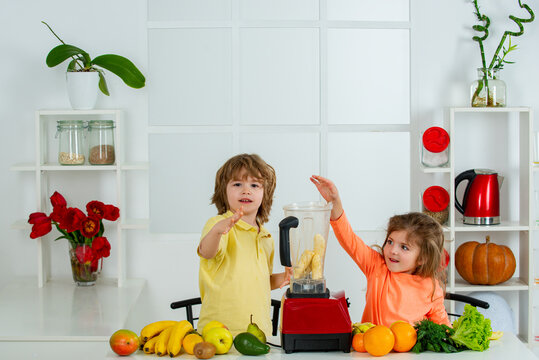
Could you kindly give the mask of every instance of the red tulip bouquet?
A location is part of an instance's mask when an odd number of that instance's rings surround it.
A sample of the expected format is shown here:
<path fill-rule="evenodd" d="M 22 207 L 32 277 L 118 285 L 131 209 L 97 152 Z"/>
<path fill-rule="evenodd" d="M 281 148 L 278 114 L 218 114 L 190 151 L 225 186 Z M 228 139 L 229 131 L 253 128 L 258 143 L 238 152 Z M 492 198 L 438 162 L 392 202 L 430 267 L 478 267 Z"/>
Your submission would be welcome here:
<path fill-rule="evenodd" d="M 87 215 L 77 208 L 68 207 L 65 199 L 59 192 L 54 192 L 50 199 L 53 207 L 52 213 L 48 216 L 42 212 L 37 212 L 30 214 L 28 222 L 33 225 L 30 237 L 34 239 L 43 236 L 51 232 L 53 223 L 61 234 L 57 239 L 67 239 L 71 244 L 70 254 L 74 280 L 80 285 L 93 285 L 96 279 L 104 258 L 109 256 L 111 247 L 106 237 L 103 236 L 104 230 L 103 220 L 116 221 L 119 217 L 119 209 L 112 205 L 107 205 L 99 201 L 91 201 L 86 204 Z"/>

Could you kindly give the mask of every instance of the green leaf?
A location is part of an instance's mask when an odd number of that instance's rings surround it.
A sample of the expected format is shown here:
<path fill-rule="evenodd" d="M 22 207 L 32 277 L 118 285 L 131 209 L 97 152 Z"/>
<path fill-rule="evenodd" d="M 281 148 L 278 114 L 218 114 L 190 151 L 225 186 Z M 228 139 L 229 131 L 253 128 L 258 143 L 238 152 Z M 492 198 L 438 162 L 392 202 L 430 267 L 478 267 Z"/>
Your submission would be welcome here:
<path fill-rule="evenodd" d="M 124 57 L 112 54 L 107 54 L 96 57 L 92 60 L 92 64 L 99 66 L 115 74 L 123 80 L 126 85 L 135 88 L 141 88 L 145 86 L 145 77 L 131 61 Z"/>
<path fill-rule="evenodd" d="M 46 61 L 47 66 L 52 67 L 56 66 L 71 57 L 76 57 L 80 58 L 83 63 L 85 67 L 90 63 L 90 58 L 88 54 L 83 50 L 77 47 L 71 45 L 63 44 L 52 49 L 47 56 Z"/>
<path fill-rule="evenodd" d="M 67 70 L 70 71 L 74 71 L 77 63 L 77 61 L 78 60 L 74 59 L 69 63 Z"/>
<path fill-rule="evenodd" d="M 104 94 L 108 96 L 110 95 L 107 84 L 105 79 L 103 70 L 99 69 L 98 68 L 99 76 L 99 88 Z"/>

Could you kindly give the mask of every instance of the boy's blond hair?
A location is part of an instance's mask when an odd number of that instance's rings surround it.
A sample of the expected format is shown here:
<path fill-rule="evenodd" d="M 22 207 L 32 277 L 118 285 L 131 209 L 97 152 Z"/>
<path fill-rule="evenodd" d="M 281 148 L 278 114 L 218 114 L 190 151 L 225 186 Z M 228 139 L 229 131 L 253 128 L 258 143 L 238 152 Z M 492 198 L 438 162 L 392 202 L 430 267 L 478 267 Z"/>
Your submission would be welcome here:
<path fill-rule="evenodd" d="M 231 209 L 228 203 L 226 191 L 227 185 L 231 180 L 243 180 L 237 178 L 243 169 L 246 171 L 245 176 L 250 176 L 259 180 L 262 184 L 264 192 L 262 202 L 257 213 L 257 220 L 260 224 L 264 224 L 269 220 L 269 216 L 273 200 L 273 196 L 276 185 L 276 177 L 274 168 L 268 164 L 257 154 L 240 154 L 231 158 L 217 171 L 215 181 L 214 193 L 211 199 L 211 203 L 217 207 L 218 213 L 220 215 Z"/>

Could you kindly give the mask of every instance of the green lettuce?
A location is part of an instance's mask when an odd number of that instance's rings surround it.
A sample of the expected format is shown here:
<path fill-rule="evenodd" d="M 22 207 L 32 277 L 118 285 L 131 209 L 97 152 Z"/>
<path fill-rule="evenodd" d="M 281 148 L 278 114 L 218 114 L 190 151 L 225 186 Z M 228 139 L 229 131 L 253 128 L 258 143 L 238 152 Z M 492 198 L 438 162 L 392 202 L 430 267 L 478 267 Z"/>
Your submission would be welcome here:
<path fill-rule="evenodd" d="M 464 314 L 452 323 L 454 332 L 450 337 L 456 343 L 475 351 L 483 351 L 488 349 L 490 343 L 489 339 L 492 333 L 491 323 L 490 319 L 486 318 L 473 306 L 466 304 L 464 308 Z"/>

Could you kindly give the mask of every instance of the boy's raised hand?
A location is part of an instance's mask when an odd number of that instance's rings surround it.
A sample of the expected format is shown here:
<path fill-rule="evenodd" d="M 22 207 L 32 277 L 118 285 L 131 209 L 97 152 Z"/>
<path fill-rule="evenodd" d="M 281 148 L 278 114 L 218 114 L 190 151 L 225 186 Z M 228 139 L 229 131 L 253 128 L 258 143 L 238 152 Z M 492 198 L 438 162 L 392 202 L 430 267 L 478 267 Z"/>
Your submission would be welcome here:
<path fill-rule="evenodd" d="M 234 226 L 241 218 L 244 214 L 243 210 L 243 206 L 238 210 L 236 211 L 232 210 L 233 212 L 233 216 L 227 219 L 222 220 L 224 224 L 223 223 L 223 227 L 221 230 L 221 234 L 223 235 L 229 232 Z"/>
<path fill-rule="evenodd" d="M 198 249 L 199 254 L 206 259 L 210 259 L 216 256 L 219 246 L 221 236 L 229 232 L 240 219 L 244 215 L 242 206 L 238 211 L 234 212 L 232 217 L 224 219 L 216 223 L 212 228 L 201 240 Z"/>

